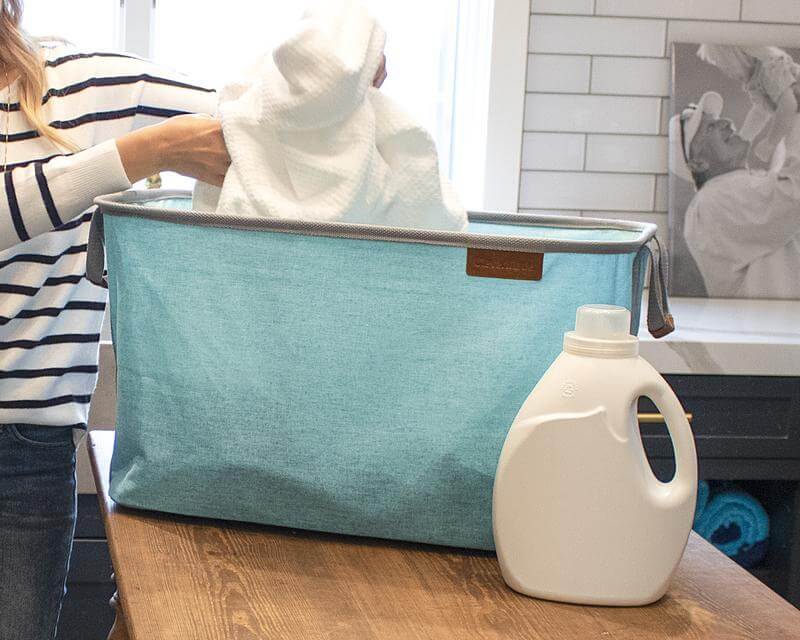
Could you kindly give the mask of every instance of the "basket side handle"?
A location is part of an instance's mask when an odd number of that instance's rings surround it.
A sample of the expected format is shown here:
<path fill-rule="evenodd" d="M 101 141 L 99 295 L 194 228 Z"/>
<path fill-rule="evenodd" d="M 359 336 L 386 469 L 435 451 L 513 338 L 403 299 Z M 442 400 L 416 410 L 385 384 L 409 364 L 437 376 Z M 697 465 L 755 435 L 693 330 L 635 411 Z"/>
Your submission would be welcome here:
<path fill-rule="evenodd" d="M 87 247 L 87 257 L 86 276 L 89 281 L 96 285 L 108 289 L 108 282 L 105 273 L 105 257 L 103 216 L 98 206 L 93 213 L 91 222 Z"/>
<path fill-rule="evenodd" d="M 670 312 L 667 289 L 668 275 L 668 256 L 655 235 L 645 246 L 649 254 L 649 287 L 647 317 L 648 330 L 653 337 L 658 338 L 664 337 L 675 330 L 675 322 Z"/>

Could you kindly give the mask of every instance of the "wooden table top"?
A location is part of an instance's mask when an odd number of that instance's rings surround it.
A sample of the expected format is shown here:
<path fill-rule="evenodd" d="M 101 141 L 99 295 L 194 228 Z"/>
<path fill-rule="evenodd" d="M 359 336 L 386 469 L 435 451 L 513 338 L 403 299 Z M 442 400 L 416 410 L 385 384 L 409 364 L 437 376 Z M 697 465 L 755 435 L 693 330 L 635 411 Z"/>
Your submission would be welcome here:
<path fill-rule="evenodd" d="M 569 605 L 524 597 L 506 587 L 494 554 L 234 523 L 138 511 L 118 506 L 108 497 L 108 480 L 114 435 L 110 432 L 91 432 L 89 446 L 122 606 L 132 640 L 251 640 L 268 638 L 293 639 L 466 639 L 587 640 L 742 639 L 775 640 L 800 638 L 800 612 L 693 532 L 669 592 L 657 603 L 646 607 L 616 608 Z"/>

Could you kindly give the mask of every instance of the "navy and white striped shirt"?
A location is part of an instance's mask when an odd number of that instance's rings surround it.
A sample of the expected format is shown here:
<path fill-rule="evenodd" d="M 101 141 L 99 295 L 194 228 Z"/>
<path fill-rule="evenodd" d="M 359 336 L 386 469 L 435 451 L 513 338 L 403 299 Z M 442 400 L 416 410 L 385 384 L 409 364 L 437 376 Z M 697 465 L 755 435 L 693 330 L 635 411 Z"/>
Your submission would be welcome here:
<path fill-rule="evenodd" d="M 184 78 L 135 57 L 112 53 L 82 53 L 63 45 L 45 48 L 47 89 L 43 99 L 46 118 L 83 150 L 67 155 L 31 128 L 16 102 L 17 82 L 0 91 L 0 159 L 3 155 L 6 115 L 9 119 L 8 166 L 0 182 L 0 424 L 21 423 L 54 426 L 85 427 L 90 400 L 97 381 L 99 336 L 107 297 L 106 292 L 85 279 L 86 251 L 93 198 L 131 187 L 113 139 L 180 113 L 215 113 L 216 95 L 212 90 L 192 85 Z"/>

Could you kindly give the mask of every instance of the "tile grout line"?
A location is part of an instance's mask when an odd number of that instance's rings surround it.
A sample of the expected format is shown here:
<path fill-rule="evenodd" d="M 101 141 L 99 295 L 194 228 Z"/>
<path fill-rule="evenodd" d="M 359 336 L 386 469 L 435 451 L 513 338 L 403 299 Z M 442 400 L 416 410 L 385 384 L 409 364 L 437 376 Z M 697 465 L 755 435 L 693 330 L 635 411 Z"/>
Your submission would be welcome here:
<path fill-rule="evenodd" d="M 583 134 L 584 138 L 582 166 L 581 172 L 586 172 L 588 163 L 588 144 L 589 134 L 587 132 Z M 594 55 L 590 55 L 590 60 L 589 89 L 589 94 L 591 94 L 593 89 L 594 61 Z M 593 14 L 594 12 L 594 7 L 596 4 L 596 0 L 593 0 Z"/>
<path fill-rule="evenodd" d="M 668 134 L 654 133 L 626 132 L 591 131 L 579 130 L 553 129 L 554 130 L 536 129 L 527 129 L 523 128 L 523 133 L 563 134 L 577 135 L 584 134 L 611 136 L 624 136 L 647 137 L 651 137 L 668 138 Z"/>
<path fill-rule="evenodd" d="M 743 9 L 743 4 L 744 0 L 739 0 L 739 12 L 738 21 L 740 22 L 742 21 Z"/>
<path fill-rule="evenodd" d="M 597 52 L 587 52 L 549 51 L 545 51 L 529 50 L 527 55 L 548 56 L 577 57 L 587 57 L 592 56 L 618 59 L 616 58 L 629 59 L 654 60 L 658 60 L 669 59 L 665 55 L 644 55 L 639 53 L 633 54 L 620 54 Z"/>
<path fill-rule="evenodd" d="M 568 18 L 582 18 L 586 19 L 597 18 L 626 21 L 647 21 L 652 22 L 668 20 L 683 22 L 706 23 L 710 23 L 720 25 L 729 25 L 738 24 L 758 26 L 800 27 L 800 20 L 790 22 L 747 20 L 743 20 L 736 18 L 694 18 L 674 16 L 643 16 L 621 15 L 597 14 L 579 14 L 547 12 L 535 12 L 530 16 L 544 16 Z"/>
<path fill-rule="evenodd" d="M 653 180 L 653 193 L 652 198 L 651 209 L 655 212 L 656 205 L 657 187 L 658 180 L 657 177 L 658 174 L 652 174 Z"/>
<path fill-rule="evenodd" d="M 656 189 L 656 202 L 654 202 L 653 211 L 654 214 L 663 214 L 665 215 L 669 212 L 661 210 L 657 209 L 658 205 L 657 196 L 658 196 L 658 192 Z M 656 182 L 658 182 L 659 175 L 664 175 L 662 174 L 656 174 Z M 667 186 L 667 191 L 668 189 L 668 183 Z"/>
<path fill-rule="evenodd" d="M 521 170 L 521 173 L 540 174 L 544 173 L 561 174 L 568 174 L 576 176 L 588 175 L 627 176 L 636 177 L 652 177 L 668 174 L 661 173 L 651 170 L 642 171 L 618 170 L 592 170 L 570 169 L 538 168 L 527 168 Z"/>
<path fill-rule="evenodd" d="M 521 207 L 522 190 L 523 166 L 525 159 L 525 120 L 528 100 L 527 93 L 527 86 L 530 75 L 531 61 L 530 54 L 527 54 L 525 60 L 525 91 L 523 95 L 523 112 L 522 116 L 523 122 L 519 142 L 519 170 L 516 183 L 516 192 L 515 211 L 519 211 Z M 530 42 L 532 31 L 532 22 L 533 18 L 532 15 L 528 18 L 527 30 L 528 29 L 525 48 L 527 50 L 531 49 Z M 533 4 L 534 0 L 530 0 L 528 9 L 533 13 Z"/>
<path fill-rule="evenodd" d="M 541 131 L 524 131 L 523 139 L 532 136 L 552 136 L 576 138 L 576 137 L 613 138 L 625 137 L 634 138 L 658 138 L 667 144 L 669 136 L 665 135 L 654 136 L 626 134 L 610 134 L 591 132 L 563 132 Z M 668 173 L 665 166 L 665 171 L 647 171 L 639 172 L 608 170 L 607 173 L 618 173 L 651 174 L 659 176 L 666 176 Z M 579 172 L 581 169 L 550 169 L 542 167 L 524 167 L 520 170 L 541 171 L 556 171 Z M 544 144 L 550 144 L 545 141 Z"/>
<path fill-rule="evenodd" d="M 583 163 L 582 171 L 585 172 L 587 171 L 588 143 L 589 134 L 584 133 L 584 144 Z"/>
<path fill-rule="evenodd" d="M 521 210 L 530 212 L 535 211 L 556 211 L 581 212 L 585 214 L 590 212 L 603 213 L 621 213 L 633 215 L 655 215 L 662 216 L 666 215 L 666 212 L 656 212 L 644 210 L 625 210 L 621 211 L 618 209 L 587 209 L 564 207 L 521 207 Z"/>
<path fill-rule="evenodd" d="M 573 96 L 586 96 L 588 95 L 604 97 L 625 98 L 634 98 L 657 99 L 659 100 L 670 97 L 668 94 L 638 94 L 626 93 L 628 94 L 600 92 L 591 93 L 591 81 L 590 84 L 590 92 L 560 91 L 551 90 L 547 91 L 539 90 L 528 90 L 525 94 L 542 95 Z"/>

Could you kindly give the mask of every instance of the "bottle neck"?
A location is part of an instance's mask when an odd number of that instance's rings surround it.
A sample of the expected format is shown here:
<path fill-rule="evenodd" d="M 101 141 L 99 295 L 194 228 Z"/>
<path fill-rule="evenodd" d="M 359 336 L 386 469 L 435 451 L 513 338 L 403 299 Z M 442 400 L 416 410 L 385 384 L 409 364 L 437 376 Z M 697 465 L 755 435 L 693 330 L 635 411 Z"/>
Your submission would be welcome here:
<path fill-rule="evenodd" d="M 575 355 L 604 358 L 627 358 L 639 356 L 639 339 L 632 335 L 622 339 L 606 340 L 579 336 L 576 332 L 572 331 L 564 334 L 563 348 L 565 352 Z"/>

